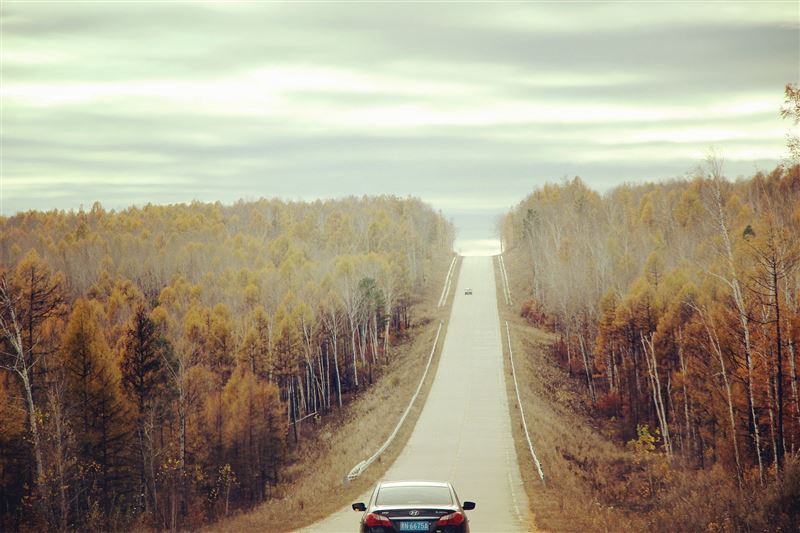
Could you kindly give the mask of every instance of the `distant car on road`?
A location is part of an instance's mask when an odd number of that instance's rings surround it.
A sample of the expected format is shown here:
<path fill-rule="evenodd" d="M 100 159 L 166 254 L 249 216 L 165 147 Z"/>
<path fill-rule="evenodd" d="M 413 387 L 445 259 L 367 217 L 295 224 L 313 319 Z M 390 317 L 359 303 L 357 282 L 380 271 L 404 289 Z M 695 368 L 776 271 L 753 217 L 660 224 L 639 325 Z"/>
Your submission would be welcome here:
<path fill-rule="evenodd" d="M 464 294 L 467 295 L 472 295 L 472 289 L 470 288 L 465 288 Z"/>
<path fill-rule="evenodd" d="M 360 529 L 361 533 L 392 533 L 411 532 L 448 533 L 469 533 L 469 521 L 464 511 L 475 509 L 475 503 L 470 501 L 460 502 L 454 489 L 449 482 L 420 481 L 382 481 L 377 484 L 367 505 L 362 502 L 352 503 L 353 510 L 364 512 Z"/>

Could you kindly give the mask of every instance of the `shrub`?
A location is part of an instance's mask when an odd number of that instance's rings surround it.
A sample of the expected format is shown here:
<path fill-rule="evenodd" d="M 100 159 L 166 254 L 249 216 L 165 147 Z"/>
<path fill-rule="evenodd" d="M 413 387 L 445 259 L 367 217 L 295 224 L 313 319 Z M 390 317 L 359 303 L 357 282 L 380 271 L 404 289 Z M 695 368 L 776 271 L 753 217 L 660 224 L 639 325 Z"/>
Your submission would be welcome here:
<path fill-rule="evenodd" d="M 596 408 L 601 415 L 608 418 L 619 416 L 620 412 L 621 403 L 619 395 L 613 392 L 609 392 L 599 396 L 596 403 Z"/>
<path fill-rule="evenodd" d="M 546 314 L 542 308 L 543 307 L 532 299 L 530 299 L 522 303 L 520 312 L 520 316 L 524 317 L 529 324 L 540 327 L 544 325 L 547 319 Z"/>

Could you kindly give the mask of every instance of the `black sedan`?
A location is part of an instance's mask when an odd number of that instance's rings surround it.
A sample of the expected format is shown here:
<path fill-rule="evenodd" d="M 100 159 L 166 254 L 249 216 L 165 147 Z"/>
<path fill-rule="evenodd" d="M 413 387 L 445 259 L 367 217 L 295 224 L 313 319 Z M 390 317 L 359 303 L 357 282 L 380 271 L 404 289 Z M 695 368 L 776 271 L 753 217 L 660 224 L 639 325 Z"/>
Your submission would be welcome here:
<path fill-rule="evenodd" d="M 475 509 L 475 503 L 468 501 L 461 503 L 452 485 L 447 482 L 417 481 L 381 481 L 374 490 L 367 506 L 362 502 L 352 503 L 353 510 L 364 512 L 361 522 L 361 533 L 390 533 L 413 532 L 444 533 L 469 533 L 468 519 L 464 511 Z"/>

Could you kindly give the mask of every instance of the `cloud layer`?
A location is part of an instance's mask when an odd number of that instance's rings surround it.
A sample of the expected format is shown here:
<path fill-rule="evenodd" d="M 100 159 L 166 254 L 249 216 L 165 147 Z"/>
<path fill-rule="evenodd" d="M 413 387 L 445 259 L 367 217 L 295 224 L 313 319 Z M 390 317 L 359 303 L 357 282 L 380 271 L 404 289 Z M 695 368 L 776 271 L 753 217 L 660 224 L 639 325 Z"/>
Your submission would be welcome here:
<path fill-rule="evenodd" d="M 800 16 L 795 2 L 595 3 L 247 3 L 225 4 L 145 3 L 6 3 L 2 12 L 2 181 L 3 215 L 26 209 L 73 208 L 98 200 L 112 208 L 134 203 L 251 198 L 274 195 L 295 198 L 387 193 L 420 195 L 459 219 L 463 212 L 500 212 L 543 181 L 579 174 L 592 186 L 603 190 L 623 181 L 672 177 L 692 170 L 712 145 L 721 151 L 733 176 L 773 167 L 783 155 L 787 125 L 778 116 L 784 84 L 800 80 Z"/>

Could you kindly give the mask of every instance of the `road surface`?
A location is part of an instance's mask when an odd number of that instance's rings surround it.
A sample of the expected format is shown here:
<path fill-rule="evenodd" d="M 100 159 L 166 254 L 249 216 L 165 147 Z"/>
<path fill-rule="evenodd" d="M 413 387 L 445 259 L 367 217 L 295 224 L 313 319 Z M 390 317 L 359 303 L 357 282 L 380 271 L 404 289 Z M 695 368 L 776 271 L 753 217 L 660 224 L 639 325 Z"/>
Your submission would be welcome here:
<path fill-rule="evenodd" d="M 438 369 L 429 396 L 408 443 L 383 478 L 390 480 L 416 479 L 451 480 L 461 499 L 477 502 L 476 510 L 468 511 L 472 532 L 496 532 L 509 533 L 529 530 L 528 502 L 522 484 L 511 432 L 511 425 L 503 371 L 503 354 L 492 257 L 465 257 L 460 271 L 455 298 Z M 361 513 L 353 512 L 349 506 L 304 530 L 312 532 L 357 532 Z M 463 293 L 466 287 L 473 288 L 473 294 L 468 296 Z M 367 492 L 358 500 L 367 503 L 369 496 Z"/>

